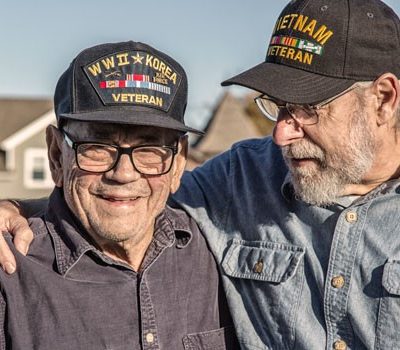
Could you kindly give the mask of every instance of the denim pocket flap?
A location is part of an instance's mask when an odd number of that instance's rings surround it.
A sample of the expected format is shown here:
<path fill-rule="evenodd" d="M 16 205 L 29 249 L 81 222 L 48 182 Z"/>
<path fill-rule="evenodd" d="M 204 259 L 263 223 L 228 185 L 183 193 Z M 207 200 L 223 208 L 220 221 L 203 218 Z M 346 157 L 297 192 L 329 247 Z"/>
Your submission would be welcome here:
<path fill-rule="evenodd" d="M 382 284 L 388 293 L 396 295 L 400 295 L 400 261 L 398 260 L 390 260 L 385 264 L 384 268 L 382 280 Z"/>
<path fill-rule="evenodd" d="M 299 264 L 305 254 L 305 248 L 288 244 L 263 241 L 246 241 L 233 239 L 223 260 L 222 266 L 226 274 L 232 277 L 265 281 L 279 283 L 284 282 L 289 279 L 295 274 Z"/>

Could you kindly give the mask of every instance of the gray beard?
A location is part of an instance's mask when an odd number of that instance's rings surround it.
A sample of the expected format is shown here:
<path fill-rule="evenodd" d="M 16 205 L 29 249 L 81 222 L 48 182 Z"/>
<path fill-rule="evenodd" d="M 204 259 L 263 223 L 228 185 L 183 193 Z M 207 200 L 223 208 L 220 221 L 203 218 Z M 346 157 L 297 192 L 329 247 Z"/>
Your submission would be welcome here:
<path fill-rule="evenodd" d="M 292 178 L 292 183 L 297 197 L 307 203 L 320 206 L 327 206 L 334 203 L 341 195 L 346 185 L 353 184 L 360 184 L 364 176 L 371 167 L 373 162 L 376 145 L 372 133 L 369 128 L 364 116 L 362 107 L 361 110 L 353 114 L 349 134 L 347 140 L 347 144 L 339 145 L 334 153 L 328 154 L 320 147 L 307 138 L 287 146 L 282 147 L 282 153 L 287 164 Z M 317 167 L 294 167 L 291 162 L 291 158 L 312 158 L 317 162 Z"/>

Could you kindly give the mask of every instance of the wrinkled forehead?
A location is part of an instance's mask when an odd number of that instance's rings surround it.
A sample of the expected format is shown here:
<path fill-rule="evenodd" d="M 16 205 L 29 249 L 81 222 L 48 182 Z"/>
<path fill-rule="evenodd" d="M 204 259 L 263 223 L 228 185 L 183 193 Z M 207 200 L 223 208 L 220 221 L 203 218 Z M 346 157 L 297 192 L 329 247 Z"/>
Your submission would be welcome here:
<path fill-rule="evenodd" d="M 151 142 L 166 142 L 175 140 L 178 136 L 179 132 L 169 129 L 151 126 L 131 125 L 107 123 L 97 123 L 77 121 L 69 121 L 65 128 L 70 133 L 79 139 L 108 140 L 119 139 L 121 138 L 134 140 L 135 139 L 143 140 Z"/>

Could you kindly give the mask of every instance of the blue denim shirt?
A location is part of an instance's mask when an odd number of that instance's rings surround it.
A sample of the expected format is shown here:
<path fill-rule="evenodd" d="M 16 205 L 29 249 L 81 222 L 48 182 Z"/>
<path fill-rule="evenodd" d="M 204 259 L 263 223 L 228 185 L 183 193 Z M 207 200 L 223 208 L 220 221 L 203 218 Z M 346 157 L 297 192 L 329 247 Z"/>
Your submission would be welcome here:
<path fill-rule="evenodd" d="M 309 205 L 295 198 L 280 150 L 270 138 L 250 140 L 236 144 L 231 150 L 208 162 L 203 167 L 185 175 L 180 191 L 175 197 L 197 221 L 221 267 L 224 285 L 242 349 L 294 349 L 299 350 L 344 349 L 400 349 L 400 188 L 397 180 L 384 183 L 366 196 L 355 198 L 340 198 L 336 204 L 325 208 Z"/>

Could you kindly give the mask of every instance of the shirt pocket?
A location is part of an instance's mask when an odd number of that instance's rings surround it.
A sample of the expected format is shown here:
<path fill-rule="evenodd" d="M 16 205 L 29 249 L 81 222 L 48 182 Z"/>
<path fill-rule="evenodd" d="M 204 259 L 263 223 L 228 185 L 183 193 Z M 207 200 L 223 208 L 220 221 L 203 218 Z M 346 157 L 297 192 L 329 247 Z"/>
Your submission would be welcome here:
<path fill-rule="evenodd" d="M 222 269 L 229 278 L 233 286 L 234 294 L 239 291 L 241 299 L 230 303 L 233 313 L 237 317 L 252 323 L 252 327 L 268 348 L 275 349 L 294 349 L 295 328 L 304 280 L 304 261 L 305 248 L 291 244 L 266 241 L 247 241 L 234 239 L 230 243 L 222 262 Z M 248 338 L 246 328 L 241 329 L 240 321 L 237 325 L 237 333 L 239 340 Z"/>
<path fill-rule="evenodd" d="M 376 343 L 375 350 L 396 350 L 400 349 L 400 332 L 398 331 L 400 328 L 400 260 L 395 260 L 389 259 L 384 266 L 382 280 L 383 291 L 379 307 Z"/>
<path fill-rule="evenodd" d="M 260 241 L 253 241 L 233 240 L 231 245 L 223 261 L 222 266 L 225 272 L 232 277 L 256 280 L 277 283 L 282 283 L 293 277 L 304 254 L 304 248 L 288 244 Z"/>
<path fill-rule="evenodd" d="M 218 329 L 204 332 L 189 334 L 183 337 L 183 345 L 185 350 L 235 350 L 239 349 L 235 332 L 233 327 L 226 327 Z"/>

